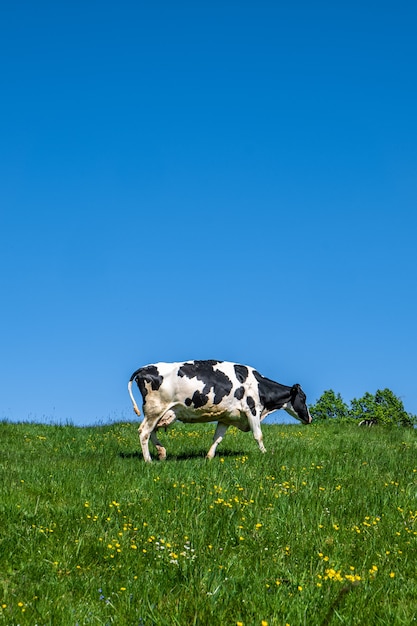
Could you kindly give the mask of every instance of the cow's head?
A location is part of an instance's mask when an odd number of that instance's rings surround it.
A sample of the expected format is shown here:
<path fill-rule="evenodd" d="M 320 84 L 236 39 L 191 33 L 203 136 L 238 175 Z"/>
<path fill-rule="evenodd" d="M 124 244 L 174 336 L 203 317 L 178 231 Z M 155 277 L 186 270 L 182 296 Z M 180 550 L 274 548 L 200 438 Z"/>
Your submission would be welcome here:
<path fill-rule="evenodd" d="M 295 384 L 291 389 L 290 394 L 290 401 L 285 408 L 288 413 L 297 419 L 306 424 L 311 424 L 312 418 L 309 412 L 306 402 L 306 395 L 299 384 Z"/>

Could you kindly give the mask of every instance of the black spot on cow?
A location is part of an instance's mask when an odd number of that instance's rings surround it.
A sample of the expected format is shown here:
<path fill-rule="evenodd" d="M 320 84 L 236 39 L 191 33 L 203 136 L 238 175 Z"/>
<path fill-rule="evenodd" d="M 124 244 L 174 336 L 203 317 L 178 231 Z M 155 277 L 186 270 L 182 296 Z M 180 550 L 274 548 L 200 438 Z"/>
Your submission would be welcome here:
<path fill-rule="evenodd" d="M 248 368 L 246 366 L 235 364 L 234 367 L 235 372 L 237 380 L 242 384 L 245 382 L 248 376 L 249 372 Z"/>
<path fill-rule="evenodd" d="M 195 378 L 203 382 L 204 386 L 202 392 L 195 392 L 192 400 L 196 409 L 207 403 L 208 399 L 208 393 L 213 389 L 214 397 L 213 403 L 216 405 L 220 403 L 225 396 L 228 396 L 233 386 L 232 382 L 224 372 L 218 370 L 214 370 L 214 366 L 222 361 L 210 360 L 198 360 L 182 364 L 178 371 L 178 376 L 182 377 L 186 377 L 190 379 Z M 194 396 L 196 401 L 198 405 L 194 402 Z"/>
<path fill-rule="evenodd" d="M 250 409 L 253 416 L 256 416 L 255 402 L 253 398 L 250 396 L 248 396 L 246 401 L 249 408 Z"/>
<path fill-rule="evenodd" d="M 193 393 L 192 402 L 194 404 L 194 408 L 198 409 L 206 405 L 209 399 L 208 396 L 201 392 L 197 390 Z"/>
<path fill-rule="evenodd" d="M 163 380 L 163 376 L 160 375 L 157 367 L 153 365 L 149 365 L 139 369 L 132 375 L 131 380 L 136 380 L 138 386 L 140 390 L 141 394 L 143 398 L 143 402 L 145 403 L 145 399 L 148 392 L 145 383 L 151 384 L 151 389 L 155 391 L 159 390 L 159 389 L 162 384 Z"/>
<path fill-rule="evenodd" d="M 234 396 L 237 400 L 241 400 L 243 398 L 245 391 L 244 387 L 242 386 L 238 388 L 237 388 L 234 394 Z"/>
<path fill-rule="evenodd" d="M 208 374 L 213 373 L 213 367 L 218 364 L 223 362 L 216 360 L 195 360 L 193 361 L 187 362 L 181 365 L 178 371 L 178 375 L 182 377 L 185 376 L 192 378 L 196 377 L 201 381 L 200 374 Z"/>

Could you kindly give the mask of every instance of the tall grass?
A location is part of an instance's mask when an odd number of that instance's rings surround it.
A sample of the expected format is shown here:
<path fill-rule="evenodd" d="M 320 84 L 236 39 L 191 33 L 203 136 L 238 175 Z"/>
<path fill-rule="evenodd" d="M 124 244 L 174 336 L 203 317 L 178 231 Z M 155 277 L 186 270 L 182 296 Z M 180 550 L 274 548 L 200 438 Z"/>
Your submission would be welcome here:
<path fill-rule="evenodd" d="M 252 437 L 231 429 L 213 461 L 203 459 L 211 443 L 213 428 L 207 425 L 195 427 L 178 424 L 161 437 L 167 445 L 168 461 L 145 464 L 138 453 L 137 424 L 120 424 L 91 428 L 1 423 L 0 574 L 0 625 L 79 625 L 90 624 L 145 625 L 303 625 L 410 624 L 417 620 L 417 433 L 411 429 L 369 429 L 336 423 L 308 426 L 263 426 L 267 455 L 261 455 Z"/>

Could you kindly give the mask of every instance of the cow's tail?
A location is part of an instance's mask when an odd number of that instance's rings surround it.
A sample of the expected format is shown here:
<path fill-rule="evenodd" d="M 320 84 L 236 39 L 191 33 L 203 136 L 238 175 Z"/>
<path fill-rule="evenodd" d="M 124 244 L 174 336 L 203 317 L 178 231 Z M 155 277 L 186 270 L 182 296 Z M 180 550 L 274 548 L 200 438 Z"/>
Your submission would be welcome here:
<path fill-rule="evenodd" d="M 133 381 L 135 381 L 137 374 L 137 372 L 134 372 L 134 373 L 131 377 L 128 384 L 128 390 L 133 406 L 133 408 L 135 412 L 139 417 L 141 414 L 134 397 L 133 394 L 132 389 L 132 385 Z"/>

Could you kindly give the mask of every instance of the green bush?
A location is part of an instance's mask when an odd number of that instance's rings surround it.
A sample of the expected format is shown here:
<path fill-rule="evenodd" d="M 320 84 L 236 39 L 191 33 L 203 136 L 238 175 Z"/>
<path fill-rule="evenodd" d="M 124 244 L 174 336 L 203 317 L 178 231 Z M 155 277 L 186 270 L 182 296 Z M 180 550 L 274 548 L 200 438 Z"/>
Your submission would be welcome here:
<path fill-rule="evenodd" d="M 310 407 L 310 412 L 314 420 L 320 420 L 340 418 L 347 418 L 349 414 L 349 409 L 338 392 L 337 396 L 333 390 L 327 390 L 322 395 L 314 406 Z"/>
<path fill-rule="evenodd" d="M 404 426 L 410 427 L 414 425 L 417 421 L 416 417 L 405 410 L 403 403 L 389 388 L 376 391 L 375 395 L 367 392 L 359 399 L 354 398 L 351 402 L 349 407 L 343 400 L 339 392 L 337 395 L 333 390 L 329 390 L 325 391 L 315 404 L 310 409 L 313 419 L 318 421 L 330 419 L 357 420 L 359 421 L 366 420 L 373 424 Z"/>

